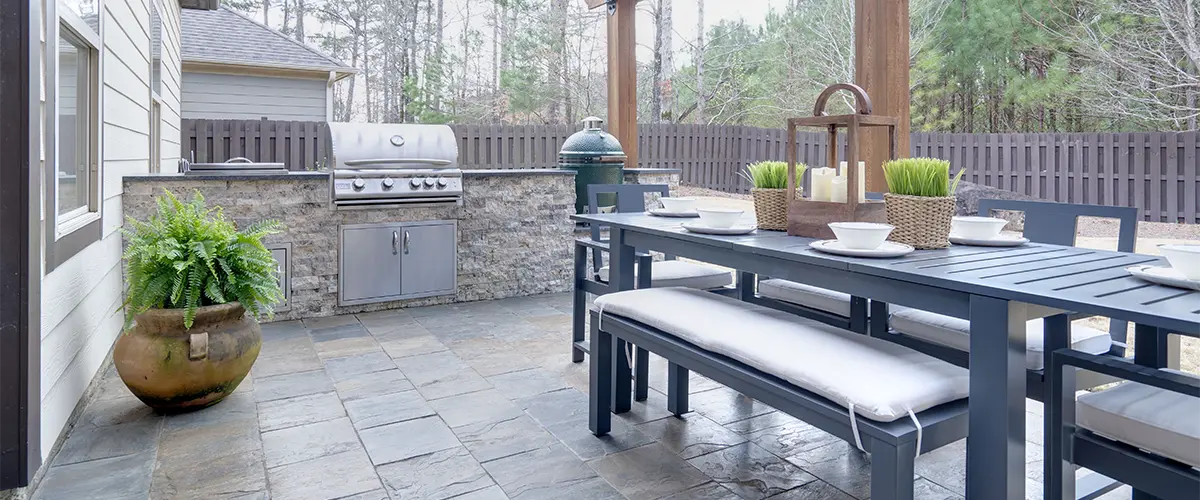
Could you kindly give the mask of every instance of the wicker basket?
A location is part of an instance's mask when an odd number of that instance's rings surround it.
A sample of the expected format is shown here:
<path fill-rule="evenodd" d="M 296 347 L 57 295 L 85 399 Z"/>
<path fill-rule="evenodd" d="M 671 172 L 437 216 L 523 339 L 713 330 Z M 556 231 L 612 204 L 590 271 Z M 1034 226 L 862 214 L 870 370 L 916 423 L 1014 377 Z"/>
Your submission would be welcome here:
<path fill-rule="evenodd" d="M 754 205 L 758 229 L 783 231 L 787 230 L 788 226 L 787 212 L 788 206 L 786 189 L 772 189 L 751 188 Z M 801 196 L 802 190 L 797 187 L 797 197 Z"/>
<path fill-rule="evenodd" d="M 895 242 L 906 244 L 918 249 L 933 249 L 950 247 L 949 237 L 952 219 L 956 210 L 955 197 L 922 197 L 884 193 L 888 224 L 895 227 L 888 239 Z"/>

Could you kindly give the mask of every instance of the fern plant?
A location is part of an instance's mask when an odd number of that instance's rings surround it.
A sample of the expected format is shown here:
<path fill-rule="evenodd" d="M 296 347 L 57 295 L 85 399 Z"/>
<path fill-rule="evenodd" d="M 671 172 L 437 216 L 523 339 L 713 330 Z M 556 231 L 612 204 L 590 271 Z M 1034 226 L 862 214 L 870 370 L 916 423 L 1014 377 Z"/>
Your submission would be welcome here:
<path fill-rule="evenodd" d="M 884 162 L 883 168 L 889 191 L 894 194 L 924 197 L 945 197 L 953 195 L 966 169 L 961 169 L 951 181 L 950 174 L 951 163 L 945 160 L 930 158 L 905 158 Z"/>
<path fill-rule="evenodd" d="M 128 285 L 124 304 L 127 329 L 131 327 L 136 316 L 152 308 L 184 309 L 184 328 L 191 329 L 198 307 L 238 301 L 255 318 L 271 314 L 273 305 L 284 299 L 276 277 L 277 262 L 261 241 L 263 237 L 283 231 L 282 225 L 274 220 L 261 221 L 241 231 L 230 221 L 225 218 L 221 208 L 209 209 L 198 190 L 189 202 L 182 201 L 171 192 L 164 190 L 165 194 L 156 198 L 157 211 L 144 222 L 130 218 L 123 231 L 127 239 L 126 260 Z"/>

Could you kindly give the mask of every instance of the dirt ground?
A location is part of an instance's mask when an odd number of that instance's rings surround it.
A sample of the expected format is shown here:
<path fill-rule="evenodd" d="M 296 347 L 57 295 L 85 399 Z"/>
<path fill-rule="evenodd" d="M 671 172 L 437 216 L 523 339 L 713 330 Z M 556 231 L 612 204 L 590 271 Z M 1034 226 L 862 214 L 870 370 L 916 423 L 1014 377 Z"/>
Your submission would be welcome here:
<path fill-rule="evenodd" d="M 1200 244 L 1200 225 L 1150 222 L 1139 223 L 1136 253 L 1158 255 L 1158 245 L 1173 243 L 1187 243 Z M 1119 225 L 1116 220 L 1085 217 L 1079 220 L 1076 243 L 1079 247 L 1108 250 L 1116 250 Z M 677 196 L 697 197 L 700 206 L 712 206 L 742 209 L 752 214 L 754 210 L 751 195 L 734 194 L 688 186 L 681 186 L 675 190 Z M 1200 339 L 1184 338 L 1176 340 L 1173 335 L 1172 341 L 1173 347 L 1177 345 L 1179 352 L 1179 370 L 1200 375 Z M 1108 330 L 1108 318 L 1089 318 L 1078 322 L 1097 329 Z M 1131 324 L 1128 338 L 1132 340 L 1133 334 Z M 1132 344 L 1128 352 L 1132 355 Z"/>

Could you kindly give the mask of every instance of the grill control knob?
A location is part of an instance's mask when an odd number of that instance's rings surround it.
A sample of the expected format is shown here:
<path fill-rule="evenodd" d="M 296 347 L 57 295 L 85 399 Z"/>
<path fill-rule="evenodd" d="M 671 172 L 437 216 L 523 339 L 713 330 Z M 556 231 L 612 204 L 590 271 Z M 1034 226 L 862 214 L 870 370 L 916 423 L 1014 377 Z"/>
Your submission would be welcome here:
<path fill-rule="evenodd" d="M 365 181 L 361 178 L 355 178 L 352 182 L 352 186 L 355 191 L 360 191 L 364 189 L 366 185 Z"/>
<path fill-rule="evenodd" d="M 425 187 L 429 188 L 433 187 L 435 183 L 435 179 L 428 177 L 424 179 L 424 183 Z"/>
<path fill-rule="evenodd" d="M 411 179 L 410 184 L 413 189 L 415 189 L 420 188 L 422 184 L 421 179 L 415 177 Z"/>
<path fill-rule="evenodd" d="M 446 179 L 442 177 L 439 177 L 436 182 L 439 189 L 444 188 L 446 187 L 448 183 Z"/>
<path fill-rule="evenodd" d="M 381 181 L 382 185 L 385 190 L 389 190 L 393 188 L 395 183 L 394 182 L 390 177 L 386 177 Z"/>

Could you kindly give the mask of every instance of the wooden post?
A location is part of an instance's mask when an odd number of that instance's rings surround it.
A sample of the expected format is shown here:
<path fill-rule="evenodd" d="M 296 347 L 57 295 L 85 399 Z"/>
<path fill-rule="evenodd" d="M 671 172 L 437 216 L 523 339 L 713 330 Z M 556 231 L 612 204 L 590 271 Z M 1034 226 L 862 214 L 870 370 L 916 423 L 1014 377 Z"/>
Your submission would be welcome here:
<path fill-rule="evenodd" d="M 875 114 L 898 117 L 897 143 L 893 146 L 887 130 L 880 128 L 864 129 L 861 141 L 861 158 L 867 163 L 866 190 L 870 192 L 885 192 L 887 188 L 880 165 L 889 158 L 893 147 L 901 158 L 910 155 L 910 138 L 909 50 L 910 44 L 909 0 L 855 0 L 855 82 L 871 96 Z"/>
<path fill-rule="evenodd" d="M 636 92 L 636 0 L 616 0 L 615 9 L 609 11 L 607 20 L 608 34 L 608 116 L 609 130 L 620 142 L 627 157 L 625 168 L 634 168 L 638 167 L 637 97 Z"/>

